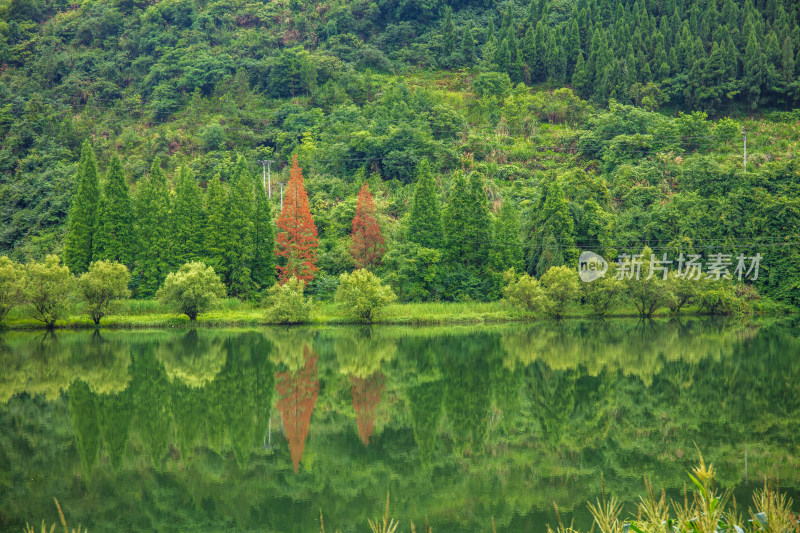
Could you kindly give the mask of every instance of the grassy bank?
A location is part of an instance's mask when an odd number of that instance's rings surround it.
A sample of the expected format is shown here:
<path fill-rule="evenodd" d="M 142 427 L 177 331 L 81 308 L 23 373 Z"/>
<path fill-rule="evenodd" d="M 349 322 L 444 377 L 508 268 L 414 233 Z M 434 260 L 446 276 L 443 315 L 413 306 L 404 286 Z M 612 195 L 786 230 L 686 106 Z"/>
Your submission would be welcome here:
<path fill-rule="evenodd" d="M 489 302 L 440 302 L 391 304 L 384 309 L 372 323 L 390 325 L 421 325 L 482 324 L 527 321 L 548 318 L 545 314 L 523 315 L 503 301 Z M 114 313 L 102 318 L 101 328 L 127 329 L 144 328 L 187 328 L 192 325 L 187 316 L 175 313 L 172 309 L 153 300 L 129 300 L 118 303 Z M 226 299 L 221 301 L 215 309 L 200 315 L 196 322 L 196 327 L 250 327 L 271 325 L 265 316 L 263 307 L 235 299 Z M 310 318 L 310 324 L 328 325 L 361 323 L 345 314 L 340 307 L 330 302 L 322 302 L 317 305 Z M 30 311 L 26 305 L 14 309 L 0 326 L 0 329 L 23 330 L 44 329 L 43 323 L 30 318 Z M 67 318 L 56 321 L 56 327 L 64 329 L 90 329 L 96 327 L 88 315 L 83 304 L 75 303 L 70 306 Z M 660 308 L 653 316 L 694 316 L 698 314 L 697 306 L 688 306 L 679 315 L 671 314 L 668 308 Z M 592 314 L 588 308 L 576 305 L 565 318 L 591 318 Z M 637 317 L 638 313 L 633 306 L 623 306 L 608 316 L 613 317 Z M 756 314 L 763 315 L 786 314 L 787 309 L 781 308 L 776 309 L 766 308 L 756 310 Z"/>

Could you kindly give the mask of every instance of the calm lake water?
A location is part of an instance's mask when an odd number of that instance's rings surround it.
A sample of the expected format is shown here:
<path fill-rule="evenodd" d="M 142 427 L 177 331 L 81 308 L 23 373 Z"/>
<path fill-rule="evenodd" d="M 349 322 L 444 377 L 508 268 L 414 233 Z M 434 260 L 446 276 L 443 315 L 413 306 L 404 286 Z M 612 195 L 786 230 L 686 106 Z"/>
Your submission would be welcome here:
<path fill-rule="evenodd" d="M 694 320 L 649 322 L 615 320 L 435 328 L 286 328 L 200 331 L 0 333 L 0 531 L 20 531 L 26 522 L 57 521 L 53 497 L 58 497 L 72 528 L 80 522 L 91 531 L 240 531 L 319 532 L 321 511 L 326 531 L 370 531 L 366 519 L 381 516 L 389 491 L 391 516 L 401 519 L 401 531 L 409 531 L 409 517 L 419 526 L 428 519 L 435 531 L 490 531 L 493 517 L 499 531 L 544 531 L 547 523 L 555 525 L 554 501 L 564 519 L 588 530 L 591 521 L 585 505 L 605 491 L 632 505 L 642 492 L 644 476 L 676 498 L 699 451 L 717 467 L 720 486 L 734 489 L 740 508 L 767 477 L 798 500 L 800 485 L 800 326 L 796 323 L 751 323 Z"/>

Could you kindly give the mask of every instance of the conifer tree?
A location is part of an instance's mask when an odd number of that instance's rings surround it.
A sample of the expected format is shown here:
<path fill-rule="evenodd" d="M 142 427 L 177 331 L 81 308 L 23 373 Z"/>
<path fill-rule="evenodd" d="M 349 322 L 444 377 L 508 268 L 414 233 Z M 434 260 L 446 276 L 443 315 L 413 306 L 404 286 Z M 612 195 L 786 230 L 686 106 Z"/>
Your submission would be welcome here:
<path fill-rule="evenodd" d="M 231 295 L 241 297 L 247 295 L 253 288 L 250 266 L 253 256 L 254 194 L 254 180 L 247 170 L 244 157 L 240 155 L 237 160 L 232 181 L 230 187 L 227 210 L 229 234 L 229 241 L 225 254 L 225 260 L 227 267 L 227 284 Z"/>
<path fill-rule="evenodd" d="M 209 183 L 206 194 L 204 219 L 205 224 L 203 254 L 208 265 L 212 266 L 221 279 L 227 279 L 227 266 L 225 255 L 229 242 L 227 207 L 227 193 L 218 173 Z"/>
<path fill-rule="evenodd" d="M 568 73 L 572 73 L 578 60 L 578 56 L 581 55 L 581 41 L 579 28 L 576 20 L 572 18 L 572 20 L 567 38 L 566 50 L 568 67 Z"/>
<path fill-rule="evenodd" d="M 504 72 L 508 73 L 510 69 L 512 60 L 508 42 L 505 38 L 500 44 L 495 53 L 494 58 L 494 63 L 498 72 Z"/>
<path fill-rule="evenodd" d="M 478 172 L 472 172 L 469 178 L 468 187 L 468 196 L 471 213 L 467 221 L 465 239 L 468 245 L 464 259 L 465 259 L 468 267 L 483 269 L 487 263 L 492 243 L 492 229 L 489 211 L 488 200 L 483 185 L 483 175 Z"/>
<path fill-rule="evenodd" d="M 357 268 L 373 269 L 380 261 L 386 249 L 383 237 L 376 219 L 374 203 L 368 184 L 364 183 L 359 192 L 357 200 L 356 213 L 352 221 L 351 246 L 351 254 Z"/>
<path fill-rule="evenodd" d="M 590 92 L 589 79 L 585 62 L 582 55 L 579 55 L 575 68 L 575 71 L 572 78 L 572 86 L 576 93 L 583 98 L 586 98 Z"/>
<path fill-rule="evenodd" d="M 96 157 L 89 141 L 85 140 L 82 146 L 80 159 L 75 179 L 77 190 L 73 198 L 69 216 L 67 237 L 64 246 L 64 263 L 75 274 L 86 272 L 92 260 L 94 242 L 98 226 L 98 220 L 100 197 L 100 191 Z"/>
<path fill-rule="evenodd" d="M 310 212 L 308 199 L 303 180 L 302 170 L 298 162 L 297 155 L 294 154 L 289 183 L 284 199 L 284 206 L 277 220 L 278 233 L 276 239 L 276 256 L 283 258 L 283 264 L 278 265 L 279 282 L 283 283 L 294 276 L 307 283 L 314 279 L 315 273 L 318 269 L 316 265 L 318 241 L 317 231 Z"/>
<path fill-rule="evenodd" d="M 795 64 L 791 39 L 788 35 L 784 40 L 782 47 L 782 52 L 781 69 L 784 83 L 788 85 L 794 79 Z"/>
<path fill-rule="evenodd" d="M 202 208 L 202 192 L 186 165 L 182 165 L 178 173 L 178 178 L 175 190 L 175 196 L 170 215 L 171 239 L 171 266 L 176 269 L 188 262 L 194 262 L 200 259 L 205 227 L 204 215 Z"/>
<path fill-rule="evenodd" d="M 442 30 L 443 34 L 442 41 L 444 58 L 446 58 L 453 54 L 455 50 L 455 33 L 452 18 L 452 8 L 445 6 L 445 16 Z"/>
<path fill-rule="evenodd" d="M 416 182 L 407 235 L 407 240 L 428 248 L 439 248 L 442 243 L 442 228 L 439 197 L 436 191 L 436 184 L 428 160 L 424 158 L 418 165 Z"/>
<path fill-rule="evenodd" d="M 97 235 L 94 241 L 93 261 L 102 260 L 116 261 L 131 267 L 133 263 L 136 238 L 132 203 L 119 158 L 114 153 L 110 162 L 99 210 Z"/>
<path fill-rule="evenodd" d="M 509 69 L 508 73 L 511 80 L 513 84 L 523 83 L 525 79 L 523 56 L 522 52 L 518 48 L 514 54 L 515 58 L 512 64 Z"/>
<path fill-rule="evenodd" d="M 520 224 L 518 212 L 510 200 L 504 200 L 494 227 L 492 262 L 492 267 L 497 271 L 501 272 L 513 267 L 517 273 L 522 272 L 524 267 L 522 249 L 519 236 L 520 232 Z"/>
<path fill-rule="evenodd" d="M 252 277 L 257 287 L 262 290 L 271 287 L 275 281 L 275 266 L 274 251 L 275 243 L 271 204 L 266 191 L 261 181 L 256 180 L 255 187 L 255 209 L 253 229 L 253 248 Z"/>
<path fill-rule="evenodd" d="M 530 240 L 527 255 L 527 269 L 529 273 L 540 277 L 552 266 L 560 266 L 577 258 L 574 235 L 574 221 L 570 213 L 563 191 L 558 182 L 554 181 L 548 187 L 546 191 L 537 203 L 533 205 L 527 220 L 527 228 L 526 232 Z"/>
<path fill-rule="evenodd" d="M 444 211 L 444 219 L 445 247 L 449 261 L 460 263 L 464 261 L 469 245 L 467 238 L 467 228 L 470 215 L 470 192 L 466 180 L 461 172 L 457 171 L 454 175 L 451 184 L 450 195 Z"/>
<path fill-rule="evenodd" d="M 751 109 L 754 110 L 759 106 L 761 95 L 761 90 L 764 78 L 763 73 L 763 63 L 764 57 L 759 46 L 754 29 L 748 37 L 744 60 L 744 70 L 743 74 L 742 85 L 745 91 L 748 103 Z"/>
<path fill-rule="evenodd" d="M 149 176 L 140 186 L 137 197 L 136 206 L 138 249 L 133 283 L 139 296 L 148 297 L 153 296 L 161 285 L 169 272 L 170 239 L 169 234 L 169 194 L 165 176 L 161 168 L 161 159 L 157 157 L 152 164 Z"/>
<path fill-rule="evenodd" d="M 474 65 L 476 60 L 476 43 L 472 31 L 471 26 L 467 25 L 464 30 L 462 40 L 462 54 L 466 66 L 470 67 Z"/>

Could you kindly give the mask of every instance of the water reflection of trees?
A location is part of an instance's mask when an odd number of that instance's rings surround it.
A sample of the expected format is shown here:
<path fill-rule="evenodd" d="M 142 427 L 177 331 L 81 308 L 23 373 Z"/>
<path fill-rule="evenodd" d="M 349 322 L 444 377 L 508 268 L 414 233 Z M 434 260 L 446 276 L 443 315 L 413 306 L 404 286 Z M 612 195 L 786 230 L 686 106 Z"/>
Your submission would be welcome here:
<path fill-rule="evenodd" d="M 400 502 L 397 513 L 465 523 L 494 515 L 500 527 L 550 505 L 554 497 L 565 512 L 579 507 L 599 490 L 599 471 L 605 472 L 608 489 L 628 499 L 641 490 L 641 473 L 648 472 L 658 484 L 679 488 L 697 443 L 720 470 L 720 481 L 726 486 L 743 481 L 743 447 L 750 449 L 750 479 L 769 466 L 785 487 L 800 486 L 800 473 L 785 458 L 797 455 L 800 424 L 800 342 L 793 328 L 701 322 L 578 321 L 550 326 L 542 324 L 471 328 L 292 329 L 261 332 L 200 332 L 200 339 L 165 333 L 129 333 L 123 351 L 114 333 L 90 349 L 113 369 L 124 352 L 126 388 L 104 389 L 77 378 L 81 360 L 63 348 L 94 342 L 89 333 L 59 334 L 38 353 L 36 347 L 4 335 L 0 355 L 17 376 L 0 371 L 0 391 L 38 390 L 40 400 L 18 395 L 0 408 L 0 419 L 25 404 L 29 417 L 48 413 L 60 389 L 68 390 L 66 426 L 74 436 L 74 453 L 62 456 L 86 474 L 87 491 L 101 499 L 100 487 L 125 482 L 147 497 L 126 503 L 134 510 L 161 497 L 181 507 L 181 492 L 191 495 L 191 505 L 174 511 L 207 526 L 220 512 L 245 530 L 259 524 L 304 523 L 312 501 L 332 524 L 362 523 L 382 502 L 377 486 L 389 486 Z M 262 450 L 274 390 L 286 437 L 272 454 Z M 23 355 L 69 363 L 69 373 L 32 366 L 28 379 Z M 163 506 L 150 508 L 140 527 L 159 530 L 158 520 L 174 515 Z M 31 463 L 9 459 L 10 473 L 0 473 L 0 480 L 24 476 Z M 185 359 L 181 349 L 218 351 L 217 360 Z M 56 435 L 36 434 L 42 446 L 59 443 Z M 15 491 L 48 489 L 12 485 Z M 371 434 L 378 418 L 381 433 Z M 355 416 L 360 440 L 352 429 Z M 296 477 L 301 460 L 306 468 Z"/>
<path fill-rule="evenodd" d="M 287 371 L 276 374 L 276 384 L 279 397 L 277 407 L 281 415 L 285 434 L 290 448 L 291 458 L 295 473 L 297 473 L 309 431 L 310 421 L 317 400 L 319 389 L 319 381 L 317 375 L 317 364 L 318 358 L 308 346 L 304 344 L 303 349 L 304 366 L 296 371 Z"/>
<path fill-rule="evenodd" d="M 4 402 L 16 394 L 24 392 L 33 395 L 41 394 L 50 400 L 57 398 L 61 391 L 66 391 L 75 380 L 80 379 L 95 393 L 116 393 L 125 389 L 130 378 L 128 368 L 130 364 L 130 344 L 118 335 L 108 335 L 95 332 L 69 333 L 52 332 L 42 333 L 7 333 L 0 336 L 0 402 Z"/>

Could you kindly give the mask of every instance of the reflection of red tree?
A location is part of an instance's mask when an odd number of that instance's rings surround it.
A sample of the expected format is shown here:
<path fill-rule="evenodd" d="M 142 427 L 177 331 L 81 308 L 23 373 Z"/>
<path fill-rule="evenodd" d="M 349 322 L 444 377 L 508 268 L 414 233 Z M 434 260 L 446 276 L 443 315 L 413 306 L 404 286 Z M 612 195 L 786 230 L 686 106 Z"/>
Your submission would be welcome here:
<path fill-rule="evenodd" d="M 309 431 L 310 421 L 318 395 L 319 385 L 317 374 L 317 362 L 318 358 L 308 346 L 303 346 L 305 365 L 296 375 L 286 372 L 276 374 L 277 388 L 279 396 L 277 407 L 281 415 L 285 433 L 288 441 L 295 474 L 297 473 L 299 464 L 303 454 L 306 439 Z"/>
<path fill-rule="evenodd" d="M 352 387 L 351 392 L 353 401 L 353 405 L 356 412 L 359 435 L 364 445 L 368 445 L 371 434 L 374 428 L 375 418 L 377 409 L 385 383 L 384 376 L 381 371 L 377 371 L 367 378 L 360 378 L 355 376 L 351 376 Z"/>

